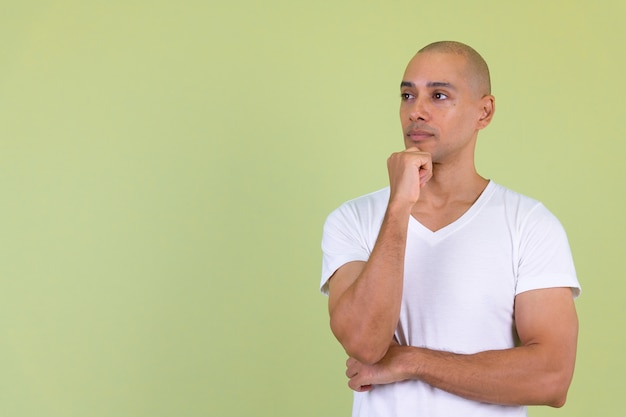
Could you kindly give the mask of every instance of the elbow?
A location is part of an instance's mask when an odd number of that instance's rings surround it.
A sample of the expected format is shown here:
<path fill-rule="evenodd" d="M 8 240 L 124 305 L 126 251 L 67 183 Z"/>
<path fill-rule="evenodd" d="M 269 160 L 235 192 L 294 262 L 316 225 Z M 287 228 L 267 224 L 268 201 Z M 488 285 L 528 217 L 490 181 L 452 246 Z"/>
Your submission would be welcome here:
<path fill-rule="evenodd" d="M 360 344 L 354 346 L 344 345 L 344 349 L 348 355 L 363 364 L 370 365 L 376 364 L 383 359 L 389 347 L 389 344 L 386 344 L 383 348 L 379 346 L 370 345 L 366 344 Z"/>
<path fill-rule="evenodd" d="M 532 377 L 527 380 L 529 389 L 533 393 L 527 405 L 543 405 L 555 408 L 560 408 L 564 406 L 566 402 L 569 388 L 573 378 L 575 362 L 575 351 L 570 351 L 572 354 L 565 354 L 560 350 L 554 354 L 540 355 L 540 360 L 534 364 L 536 371 L 527 374 Z"/>
<path fill-rule="evenodd" d="M 544 387 L 546 396 L 542 402 L 546 405 L 555 408 L 560 408 L 564 406 L 566 402 L 568 390 L 571 382 L 571 375 L 559 375 L 552 378 Z"/>
<path fill-rule="evenodd" d="M 371 365 L 377 363 L 384 357 L 390 347 L 391 336 L 388 341 L 381 337 L 376 337 L 368 332 L 349 331 L 344 331 L 331 320 L 331 330 L 344 349 L 347 355 L 364 364 Z"/>
<path fill-rule="evenodd" d="M 564 406 L 566 402 L 568 389 L 569 387 L 569 381 L 568 383 L 555 387 L 552 391 L 552 393 L 546 404 L 547 405 L 554 408 L 560 408 Z"/>
<path fill-rule="evenodd" d="M 566 402 L 567 396 L 567 390 L 565 390 L 561 392 L 556 392 L 546 401 L 546 405 L 547 405 L 554 408 L 560 408 L 564 406 Z"/>
<path fill-rule="evenodd" d="M 550 406 L 554 408 L 560 408 L 564 406 L 566 401 L 566 396 L 562 396 L 564 397 L 559 397 L 559 398 L 554 400 L 552 403 L 548 404 Z"/>

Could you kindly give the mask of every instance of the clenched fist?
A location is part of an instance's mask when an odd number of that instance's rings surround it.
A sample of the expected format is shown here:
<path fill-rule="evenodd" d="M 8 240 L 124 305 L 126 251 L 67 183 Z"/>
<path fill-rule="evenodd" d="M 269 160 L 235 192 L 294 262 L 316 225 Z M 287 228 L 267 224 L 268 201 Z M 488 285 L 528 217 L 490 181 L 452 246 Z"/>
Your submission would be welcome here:
<path fill-rule="evenodd" d="M 410 147 L 403 151 L 394 153 L 389 157 L 387 162 L 391 193 L 390 198 L 390 202 L 395 202 L 401 204 L 406 204 L 412 207 L 419 199 L 421 187 L 432 177 L 432 161 L 430 153 L 420 151 L 417 147 Z"/>

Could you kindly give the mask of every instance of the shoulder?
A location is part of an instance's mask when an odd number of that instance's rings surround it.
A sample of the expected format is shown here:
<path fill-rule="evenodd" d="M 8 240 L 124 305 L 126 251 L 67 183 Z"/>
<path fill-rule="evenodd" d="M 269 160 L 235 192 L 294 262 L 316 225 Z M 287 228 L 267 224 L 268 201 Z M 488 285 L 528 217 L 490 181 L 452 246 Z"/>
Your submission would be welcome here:
<path fill-rule="evenodd" d="M 502 186 L 496 185 L 497 189 L 495 194 L 503 207 L 509 229 L 518 243 L 521 250 L 536 251 L 545 245 L 558 245 L 564 247 L 569 247 L 566 231 L 559 220 L 544 204 L 537 200 L 514 191 Z M 542 251 L 547 252 L 546 247 Z"/>
<path fill-rule="evenodd" d="M 389 187 L 384 188 L 347 201 L 331 212 L 327 218 L 327 222 L 336 219 L 340 219 L 344 220 L 350 219 L 359 221 L 371 221 L 380 217 L 381 222 L 387 207 L 390 191 Z"/>
<path fill-rule="evenodd" d="M 520 227 L 525 223 L 531 220 L 541 220 L 551 222 L 558 222 L 558 220 L 543 203 L 536 199 L 523 194 L 496 183 L 492 182 L 491 185 L 493 189 L 490 205 L 503 209 L 510 220 L 514 220 Z"/>
<path fill-rule="evenodd" d="M 380 190 L 347 201 L 341 205 L 329 214 L 324 224 L 323 242 L 333 238 L 346 239 L 350 241 L 358 240 L 364 242 L 364 246 L 369 246 L 371 240 L 376 238 L 382 223 L 388 203 L 390 189 L 387 187 Z"/>
<path fill-rule="evenodd" d="M 526 195 L 520 193 L 497 183 L 491 181 L 490 185 L 493 189 L 493 195 L 496 200 L 508 206 L 515 206 L 525 210 L 531 210 L 541 204 L 539 201 Z"/>

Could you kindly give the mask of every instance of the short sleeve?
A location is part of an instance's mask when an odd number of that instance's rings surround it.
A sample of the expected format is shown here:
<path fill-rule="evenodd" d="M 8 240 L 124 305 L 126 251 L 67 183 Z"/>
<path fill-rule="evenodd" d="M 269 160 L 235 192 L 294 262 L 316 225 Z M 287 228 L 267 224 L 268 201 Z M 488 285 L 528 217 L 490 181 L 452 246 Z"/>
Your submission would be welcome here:
<path fill-rule="evenodd" d="M 564 229 L 556 217 L 539 202 L 530 212 L 521 226 L 521 230 L 519 246 L 519 260 L 517 276 L 516 294 L 535 289 L 562 287 L 571 287 L 574 298 L 580 294 L 581 288 L 577 278 L 569 243 Z"/>
<path fill-rule="evenodd" d="M 328 282 L 337 269 L 348 262 L 357 261 L 367 261 L 371 252 L 364 236 L 362 228 L 358 225 L 358 217 L 349 206 L 344 205 L 332 212 L 327 218 L 323 228 L 322 245 L 322 272 L 320 285 L 320 289 L 324 294 L 328 294 Z"/>

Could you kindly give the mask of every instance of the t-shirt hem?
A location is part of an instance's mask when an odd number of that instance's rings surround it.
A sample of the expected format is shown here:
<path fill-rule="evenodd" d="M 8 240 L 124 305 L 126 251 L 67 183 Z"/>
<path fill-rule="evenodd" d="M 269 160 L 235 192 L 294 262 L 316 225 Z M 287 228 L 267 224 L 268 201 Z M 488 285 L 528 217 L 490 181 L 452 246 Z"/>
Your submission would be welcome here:
<path fill-rule="evenodd" d="M 320 287 L 320 292 L 325 295 L 328 295 L 329 291 L 329 281 L 335 272 L 344 265 L 350 262 L 356 262 L 361 261 L 366 262 L 368 259 L 361 256 L 354 256 L 350 257 L 344 257 L 337 259 L 322 272 Z"/>
<path fill-rule="evenodd" d="M 518 295 L 524 292 L 538 289 L 542 289 L 563 287 L 570 288 L 572 291 L 573 298 L 577 298 L 581 293 L 581 287 L 576 278 L 571 276 L 552 276 L 548 278 L 539 276 L 530 278 L 528 277 L 524 278 L 524 284 L 522 285 L 518 284 L 515 295 Z"/>

